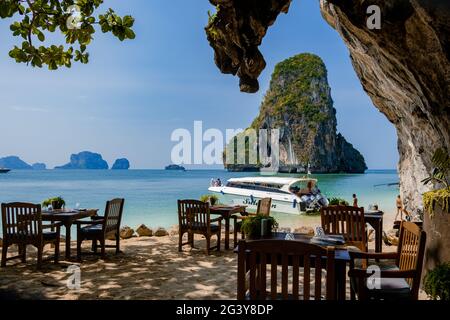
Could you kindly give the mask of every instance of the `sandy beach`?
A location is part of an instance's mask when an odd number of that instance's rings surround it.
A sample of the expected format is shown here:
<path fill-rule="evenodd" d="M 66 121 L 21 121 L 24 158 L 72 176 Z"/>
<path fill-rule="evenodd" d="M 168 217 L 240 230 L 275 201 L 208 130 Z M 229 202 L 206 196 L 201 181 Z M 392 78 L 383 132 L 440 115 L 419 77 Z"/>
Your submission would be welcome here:
<path fill-rule="evenodd" d="M 178 236 L 167 236 L 163 237 L 138 237 L 121 241 L 123 254 L 115 255 L 114 250 L 108 251 L 105 261 L 94 255 L 84 255 L 82 264 L 72 263 L 81 267 L 81 287 L 79 291 L 68 289 L 67 284 L 69 277 L 66 269 L 73 264 L 63 261 L 58 265 L 48 262 L 44 264 L 43 269 L 37 272 L 35 264 L 35 251 L 30 246 L 27 264 L 22 263 L 18 260 L 8 261 L 8 267 L 0 269 L 0 291 L 5 291 L 16 294 L 19 298 L 42 299 L 197 299 L 234 299 L 236 295 L 236 256 L 232 250 L 218 252 L 213 252 L 210 256 L 206 256 L 203 250 L 205 241 L 197 237 L 196 242 L 197 249 L 190 250 L 187 246 L 182 253 L 178 253 L 177 246 Z M 46 253 L 51 255 L 53 250 L 47 245 Z M 11 255 L 17 254 L 12 246 Z M 87 245 L 84 250 L 89 250 Z"/>

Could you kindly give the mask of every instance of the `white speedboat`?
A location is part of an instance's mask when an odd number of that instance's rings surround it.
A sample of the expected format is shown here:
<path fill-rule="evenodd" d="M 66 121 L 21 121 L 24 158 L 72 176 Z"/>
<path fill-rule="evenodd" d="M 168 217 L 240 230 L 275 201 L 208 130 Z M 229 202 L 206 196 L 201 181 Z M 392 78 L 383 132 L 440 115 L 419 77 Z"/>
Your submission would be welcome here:
<path fill-rule="evenodd" d="M 305 177 L 301 178 L 269 177 L 249 177 L 245 178 L 237 178 L 228 180 L 226 185 L 220 186 L 215 183 L 210 186 L 209 191 L 225 195 L 228 201 L 236 205 L 246 205 L 250 209 L 256 210 L 258 201 L 263 198 L 272 198 L 272 211 L 283 213 L 300 214 L 318 210 L 323 206 L 328 206 L 328 200 L 320 192 L 317 186 L 317 180 Z"/>

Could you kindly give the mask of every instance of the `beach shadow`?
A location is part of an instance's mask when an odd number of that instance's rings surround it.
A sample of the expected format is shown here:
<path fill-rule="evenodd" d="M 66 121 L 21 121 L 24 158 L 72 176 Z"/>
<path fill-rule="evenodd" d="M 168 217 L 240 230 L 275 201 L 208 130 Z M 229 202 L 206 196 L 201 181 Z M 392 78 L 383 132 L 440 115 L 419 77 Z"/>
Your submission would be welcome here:
<path fill-rule="evenodd" d="M 46 263 L 41 270 L 37 270 L 35 264 L 35 253 L 31 249 L 27 264 L 14 261 L 8 262 L 8 267 L 0 269 L 0 290 L 7 290 L 5 294 L 11 293 L 11 297 L 21 298 L 34 297 L 38 299 L 187 299 L 236 299 L 236 279 L 237 265 L 236 256 L 232 250 L 216 252 L 207 257 L 204 251 L 206 242 L 198 236 L 195 240 L 197 249 L 190 249 L 187 245 L 182 253 L 178 252 L 178 236 L 158 238 L 136 238 L 122 242 L 122 253 L 115 255 L 114 250 L 108 251 L 104 261 L 95 255 L 83 255 L 83 263 L 62 262 L 57 266 L 50 262 Z M 70 290 L 67 284 L 73 274 L 65 272 L 72 264 L 80 267 L 81 282 L 79 290 Z M 87 242 L 84 251 L 89 252 Z"/>

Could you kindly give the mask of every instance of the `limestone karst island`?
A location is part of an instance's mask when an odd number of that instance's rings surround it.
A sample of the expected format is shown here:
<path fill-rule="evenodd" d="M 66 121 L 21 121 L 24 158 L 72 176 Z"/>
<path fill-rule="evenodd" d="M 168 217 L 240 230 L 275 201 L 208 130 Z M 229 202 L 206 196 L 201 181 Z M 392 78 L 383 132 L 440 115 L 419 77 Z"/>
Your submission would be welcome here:
<path fill-rule="evenodd" d="M 53 310 L 42 300 L 75 300 L 75 304 L 56 315 L 78 317 L 128 310 L 171 318 L 291 319 L 311 312 L 318 318 L 364 317 L 407 319 L 421 311 L 446 315 L 450 291 L 450 0 L 353 0 L 244 0 L 146 1 L 76 0 L 44 1 L 0 0 L 0 267 L 0 311 L 23 315 L 27 311 L 44 316 Z M 124 300 L 123 304 L 99 304 L 104 300 Z M 134 300 L 147 300 L 130 308 L 124 304 Z M 19 305 L 27 300 L 37 300 L 31 307 Z M 82 300 L 92 300 L 89 312 Z"/>

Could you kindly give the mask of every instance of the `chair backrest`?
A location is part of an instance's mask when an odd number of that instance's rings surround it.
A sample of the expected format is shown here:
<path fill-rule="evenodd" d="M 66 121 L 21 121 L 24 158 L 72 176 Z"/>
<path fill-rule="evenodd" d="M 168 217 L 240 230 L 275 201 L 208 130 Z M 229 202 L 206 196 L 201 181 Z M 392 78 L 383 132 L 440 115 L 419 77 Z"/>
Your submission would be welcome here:
<path fill-rule="evenodd" d="M 270 198 L 264 198 L 258 201 L 257 212 L 258 215 L 269 216 L 270 216 L 270 214 L 272 199 Z"/>
<path fill-rule="evenodd" d="M 117 232 L 120 228 L 124 205 L 124 199 L 112 199 L 114 200 L 107 201 L 105 211 L 105 222 L 103 226 L 105 235 L 111 232 Z"/>
<path fill-rule="evenodd" d="M 196 228 L 208 228 L 210 225 L 210 213 L 209 204 L 201 201 L 195 200 L 178 200 L 178 208 L 179 222 L 180 226 L 189 228 L 194 226 L 194 224 Z"/>
<path fill-rule="evenodd" d="M 366 232 L 366 225 L 364 215 L 364 208 L 358 208 L 351 206 L 330 206 L 321 208 L 321 221 L 325 234 L 343 235 L 346 242 L 362 242 L 367 247 Z"/>
<path fill-rule="evenodd" d="M 2 213 L 2 217 L 3 235 L 4 239 L 10 243 L 33 241 L 42 237 L 42 226 L 41 205 L 37 204 L 23 203 L 10 203 L 1 205 Z"/>
<path fill-rule="evenodd" d="M 403 221 L 401 225 L 398 249 L 397 265 L 401 271 L 410 270 L 416 270 L 417 274 L 412 278 L 406 279 L 411 288 L 413 294 L 417 295 L 419 290 L 421 278 L 425 247 L 426 239 L 426 233 L 418 226 L 415 223 Z"/>
<path fill-rule="evenodd" d="M 317 245 L 287 240 L 264 240 L 246 241 L 242 240 L 238 247 L 238 270 L 237 299 L 243 300 L 248 298 L 252 300 L 281 299 L 309 300 L 313 297 L 316 301 L 322 299 L 322 286 L 325 276 L 322 270 L 326 269 L 325 298 L 329 300 L 335 300 L 335 252 L 333 247 L 325 249 Z M 311 286 L 311 272 L 314 281 Z M 299 271 L 303 266 L 303 273 Z M 266 291 L 270 287 L 269 293 Z M 277 276 L 281 273 L 281 277 Z"/>

